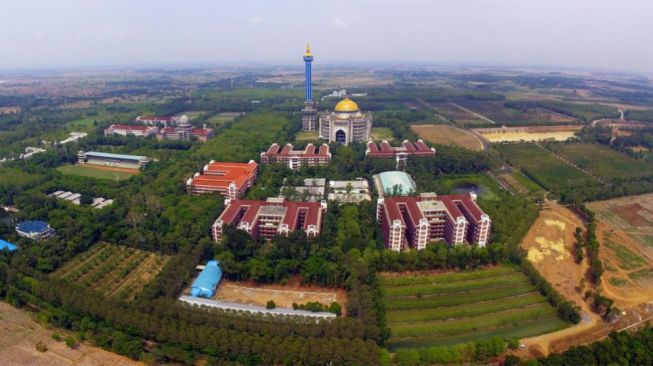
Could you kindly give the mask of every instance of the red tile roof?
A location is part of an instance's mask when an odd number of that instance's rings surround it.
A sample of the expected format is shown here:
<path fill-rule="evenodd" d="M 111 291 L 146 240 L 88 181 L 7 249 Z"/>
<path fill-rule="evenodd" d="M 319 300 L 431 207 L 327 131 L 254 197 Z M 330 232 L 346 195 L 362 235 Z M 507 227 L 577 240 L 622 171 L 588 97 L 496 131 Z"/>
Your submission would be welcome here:
<path fill-rule="evenodd" d="M 372 157 L 393 157 L 398 154 L 422 156 L 435 156 L 435 149 L 430 148 L 421 140 L 416 141 L 415 143 L 406 140 L 402 142 L 401 146 L 395 147 L 391 146 L 386 140 L 378 144 L 372 141 L 368 141 L 366 155 Z"/>
<path fill-rule="evenodd" d="M 322 207 L 319 202 L 308 202 L 284 201 L 280 203 L 258 200 L 251 200 L 233 199 L 221 214 L 218 219 L 223 221 L 226 224 L 232 224 L 236 225 L 240 222 L 246 222 L 253 224 L 259 214 L 260 209 L 265 206 L 280 206 L 285 208 L 282 214 L 281 224 L 288 224 L 290 232 L 298 229 L 299 212 L 303 210 L 306 212 L 305 219 L 301 229 L 306 230 L 309 225 L 315 225 L 319 232 L 321 224 L 321 215 Z M 242 217 L 238 219 L 239 214 L 243 213 Z"/>
<path fill-rule="evenodd" d="M 227 188 L 233 181 L 239 191 L 247 182 L 255 177 L 257 172 L 257 163 L 253 162 L 247 163 L 212 162 L 205 166 L 202 174 L 196 177 L 192 178 L 192 186 L 205 186 L 217 188 Z"/>

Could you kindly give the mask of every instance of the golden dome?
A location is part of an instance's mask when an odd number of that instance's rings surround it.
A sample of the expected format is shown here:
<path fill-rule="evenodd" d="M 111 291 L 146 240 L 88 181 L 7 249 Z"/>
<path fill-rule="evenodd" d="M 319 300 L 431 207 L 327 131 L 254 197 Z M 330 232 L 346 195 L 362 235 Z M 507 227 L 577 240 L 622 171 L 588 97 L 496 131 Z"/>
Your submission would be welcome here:
<path fill-rule="evenodd" d="M 345 113 L 355 112 L 359 111 L 359 108 L 357 104 L 353 101 L 348 98 L 345 98 L 336 104 L 335 109 L 336 112 L 347 112 Z"/>

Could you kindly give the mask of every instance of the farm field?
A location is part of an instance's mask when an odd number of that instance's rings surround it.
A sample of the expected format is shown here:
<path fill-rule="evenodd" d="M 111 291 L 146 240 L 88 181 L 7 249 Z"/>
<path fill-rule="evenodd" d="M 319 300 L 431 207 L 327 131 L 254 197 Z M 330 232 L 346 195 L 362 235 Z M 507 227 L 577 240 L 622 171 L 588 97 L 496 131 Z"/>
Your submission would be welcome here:
<path fill-rule="evenodd" d="M 394 136 L 391 129 L 390 128 L 382 127 L 373 127 L 371 131 L 371 136 L 373 140 L 387 140 L 389 141 L 394 139 Z"/>
<path fill-rule="evenodd" d="M 418 134 L 419 137 L 428 142 L 435 144 L 454 145 L 477 151 L 483 151 L 483 144 L 478 137 L 467 131 L 447 125 L 411 125 L 411 129 Z"/>
<path fill-rule="evenodd" d="M 72 164 L 68 165 L 63 165 L 56 168 L 56 170 L 66 175 L 76 175 L 99 179 L 122 180 L 127 179 L 140 172 L 136 170 L 116 168 L 92 165 L 88 164 Z"/>
<path fill-rule="evenodd" d="M 574 143 L 576 144 L 557 144 L 553 143 L 546 146 L 556 153 L 564 157 L 578 166 L 605 180 L 609 180 L 615 178 L 625 178 L 646 176 L 651 174 L 651 164 L 631 157 L 605 146 L 594 144 Z"/>
<path fill-rule="evenodd" d="M 188 110 L 190 111 L 185 111 L 177 114 L 175 117 L 178 118 L 182 116 L 182 115 L 186 115 L 190 121 L 192 121 L 202 116 L 206 113 L 206 111 Z"/>
<path fill-rule="evenodd" d="M 46 328 L 32 319 L 29 312 L 17 309 L 4 302 L 0 302 L 0 353 L 0 364 L 5 365 L 59 366 L 83 365 L 87 366 L 118 365 L 135 366 L 144 364 L 98 347 L 93 347 L 82 343 L 74 349 L 67 347 L 65 343 L 55 341 L 51 336 L 55 331 Z M 36 350 L 36 343 L 44 344 L 47 348 L 47 352 L 40 352 Z M 64 339 L 67 335 L 66 331 L 56 330 Z"/>
<path fill-rule="evenodd" d="M 438 113 L 454 123 L 460 127 L 472 127 L 482 125 L 489 125 L 490 123 L 470 113 L 460 109 L 453 105 L 447 102 L 440 102 L 436 103 L 428 103 L 428 105 Z"/>
<path fill-rule="evenodd" d="M 615 304 L 623 309 L 653 300 L 653 194 L 640 195 L 587 203 L 588 208 L 596 213 L 597 225 L 596 231 L 600 246 L 600 254 L 606 270 L 603 277 L 602 285 L 607 295 L 615 299 Z"/>
<path fill-rule="evenodd" d="M 516 144 L 499 144 L 494 147 L 513 167 L 522 170 L 530 178 L 550 190 L 559 191 L 569 188 L 595 182 L 592 178 L 575 167 L 571 166 L 556 158 L 549 152 L 539 147 L 533 143 L 518 143 Z"/>
<path fill-rule="evenodd" d="M 423 347 L 435 345 L 449 345 L 466 342 L 475 339 L 487 339 L 498 335 L 508 337 L 525 337 L 554 331 L 566 327 L 567 323 L 557 318 L 554 310 L 522 273 L 514 266 L 498 266 L 474 271 L 439 273 L 414 273 L 408 274 L 386 273 L 381 274 L 380 279 L 386 310 L 386 318 L 392 334 L 387 343 L 391 351 L 404 347 Z"/>
<path fill-rule="evenodd" d="M 456 103 L 463 107 L 482 115 L 498 123 L 509 125 L 521 125 L 544 124 L 561 124 L 575 122 L 574 118 L 560 114 L 544 108 L 539 107 L 513 108 L 509 108 L 504 105 L 505 101 L 463 101 Z"/>
<path fill-rule="evenodd" d="M 94 246 L 85 252 L 77 256 L 53 273 L 54 277 L 77 283 L 94 289 L 110 297 L 115 297 L 126 300 L 132 300 L 143 288 L 149 281 L 156 277 L 168 261 L 169 257 L 150 252 L 105 243 Z"/>
<path fill-rule="evenodd" d="M 346 303 L 346 294 L 345 290 L 315 286 L 316 285 L 302 285 L 300 278 L 294 278 L 287 285 L 269 284 L 261 284 L 249 281 L 238 281 L 222 280 L 216 291 L 215 300 L 261 306 L 266 306 L 266 303 L 270 300 L 274 301 L 277 307 L 284 308 L 292 308 L 293 303 L 300 304 L 304 304 L 310 302 L 318 302 L 328 307 L 333 302 L 338 302 L 343 308 L 343 313 Z"/>
<path fill-rule="evenodd" d="M 583 128 L 581 126 L 535 126 L 531 127 L 512 127 L 490 128 L 474 129 L 474 131 L 480 134 L 490 142 L 502 142 L 539 141 L 546 140 L 565 141 L 570 138 L 574 138 L 576 132 Z"/>

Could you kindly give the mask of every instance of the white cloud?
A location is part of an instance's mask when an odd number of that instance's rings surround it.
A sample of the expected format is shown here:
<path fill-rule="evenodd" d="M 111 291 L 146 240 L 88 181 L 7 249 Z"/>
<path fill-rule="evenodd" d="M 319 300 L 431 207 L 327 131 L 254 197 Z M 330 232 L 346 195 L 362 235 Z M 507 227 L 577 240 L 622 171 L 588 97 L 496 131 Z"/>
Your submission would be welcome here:
<path fill-rule="evenodd" d="M 332 27 L 340 29 L 345 29 L 349 28 L 349 25 L 343 18 L 339 17 L 335 17 L 331 19 L 330 24 Z"/>
<path fill-rule="evenodd" d="M 254 16 L 249 19 L 250 23 L 255 24 L 259 24 L 264 22 L 265 20 L 265 18 L 261 16 Z"/>

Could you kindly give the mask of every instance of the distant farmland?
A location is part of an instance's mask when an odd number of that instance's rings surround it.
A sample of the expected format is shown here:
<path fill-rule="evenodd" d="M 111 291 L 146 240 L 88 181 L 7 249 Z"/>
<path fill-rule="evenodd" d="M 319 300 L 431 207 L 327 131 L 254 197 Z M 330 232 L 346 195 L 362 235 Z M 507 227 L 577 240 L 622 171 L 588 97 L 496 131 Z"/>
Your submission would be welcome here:
<path fill-rule="evenodd" d="M 483 143 L 474 135 L 467 131 L 446 125 L 411 125 L 411 129 L 418 134 L 418 136 L 428 142 L 435 144 L 454 145 L 477 151 L 483 150 Z"/>
<path fill-rule="evenodd" d="M 74 258 L 55 272 L 53 276 L 97 290 L 107 296 L 128 300 L 133 299 L 143 288 L 148 282 L 157 276 L 169 259 L 169 257 L 150 252 L 103 243 L 95 246 Z"/>
<path fill-rule="evenodd" d="M 651 176 L 651 164 L 634 158 L 612 149 L 608 147 L 596 144 L 586 144 L 579 143 L 575 144 L 551 144 L 547 145 L 556 153 L 564 157 L 578 166 L 605 180 L 610 180 L 616 178 L 632 178 L 644 176 Z"/>
<path fill-rule="evenodd" d="M 532 143 L 519 143 L 517 144 L 501 144 L 494 146 L 507 161 L 511 165 L 522 170 L 547 189 L 559 192 L 571 187 L 575 187 L 596 182 L 592 178 L 578 169 L 554 157 L 550 152 L 543 149 Z"/>
<path fill-rule="evenodd" d="M 387 322 L 392 334 L 387 342 L 388 348 L 393 351 L 399 348 L 416 348 L 437 345 L 449 345 L 462 343 L 477 339 L 487 339 L 495 336 L 510 337 L 525 337 L 546 333 L 564 328 L 567 324 L 556 316 L 555 311 L 516 266 L 499 266 L 481 270 L 440 274 L 399 275 L 393 274 L 384 274 L 380 280 L 385 301 Z"/>

